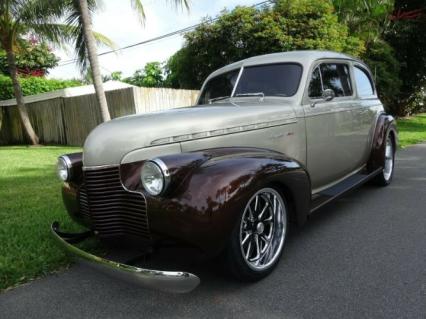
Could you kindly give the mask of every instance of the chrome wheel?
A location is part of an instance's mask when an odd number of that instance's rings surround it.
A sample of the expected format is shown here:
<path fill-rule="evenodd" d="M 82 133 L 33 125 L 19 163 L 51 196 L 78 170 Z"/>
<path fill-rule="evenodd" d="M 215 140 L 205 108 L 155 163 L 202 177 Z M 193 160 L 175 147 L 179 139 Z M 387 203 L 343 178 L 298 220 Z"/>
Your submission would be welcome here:
<path fill-rule="evenodd" d="M 282 196 L 275 190 L 271 188 L 265 188 L 260 190 L 252 196 L 245 208 L 242 218 L 240 228 L 240 244 L 241 252 L 246 263 L 252 270 L 264 270 L 273 265 L 280 255 L 284 242 L 286 232 L 287 218 L 286 208 Z"/>
<path fill-rule="evenodd" d="M 385 152 L 385 163 L 383 171 L 384 180 L 389 181 L 392 175 L 394 162 L 394 155 L 393 144 L 392 140 L 390 136 L 388 136 L 386 141 Z"/>

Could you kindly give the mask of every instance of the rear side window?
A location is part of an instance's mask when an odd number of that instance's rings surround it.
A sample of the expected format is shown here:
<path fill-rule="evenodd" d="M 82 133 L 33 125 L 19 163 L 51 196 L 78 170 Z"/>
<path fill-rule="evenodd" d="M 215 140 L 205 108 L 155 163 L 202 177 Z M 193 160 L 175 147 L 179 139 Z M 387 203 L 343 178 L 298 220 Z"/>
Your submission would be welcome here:
<path fill-rule="evenodd" d="M 336 97 L 351 96 L 353 92 L 351 82 L 349 70 L 349 65 L 342 63 L 324 63 L 314 69 L 309 86 L 308 95 L 312 98 L 318 98 L 322 96 L 322 92 L 327 89 L 330 89 L 334 91 Z"/>
<path fill-rule="evenodd" d="M 320 68 L 323 85 L 324 90 L 328 89 L 332 89 L 337 97 L 352 96 L 352 90 L 350 78 L 348 65 L 344 64 L 329 64 L 321 64 Z"/>
<path fill-rule="evenodd" d="M 374 94 L 374 88 L 371 80 L 369 75 L 368 75 L 366 71 L 356 66 L 354 68 L 354 73 L 358 95 L 361 97 L 365 97 L 370 96 Z"/>

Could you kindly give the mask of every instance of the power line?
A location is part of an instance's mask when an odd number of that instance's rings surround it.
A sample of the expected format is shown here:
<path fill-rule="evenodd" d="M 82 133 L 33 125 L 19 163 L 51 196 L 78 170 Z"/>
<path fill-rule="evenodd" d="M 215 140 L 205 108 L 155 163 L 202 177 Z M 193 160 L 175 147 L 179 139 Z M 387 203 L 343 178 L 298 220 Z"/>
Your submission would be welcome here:
<path fill-rule="evenodd" d="M 149 43 L 154 42 L 170 37 L 182 34 L 182 33 L 186 33 L 206 23 L 211 23 L 218 20 L 221 17 L 215 17 L 217 18 L 212 18 L 200 23 L 189 26 L 185 28 L 181 29 L 168 33 L 146 40 L 136 43 L 122 47 L 118 49 L 113 50 L 109 50 L 98 54 L 98 56 L 101 56 L 132 48 L 138 46 L 144 45 Z M 274 2 L 274 0 L 267 0 L 255 4 L 249 7 L 256 7 Z M 70 59 L 72 60 L 67 60 L 57 66 L 59 67 L 71 64 L 77 61 L 77 59 Z"/>

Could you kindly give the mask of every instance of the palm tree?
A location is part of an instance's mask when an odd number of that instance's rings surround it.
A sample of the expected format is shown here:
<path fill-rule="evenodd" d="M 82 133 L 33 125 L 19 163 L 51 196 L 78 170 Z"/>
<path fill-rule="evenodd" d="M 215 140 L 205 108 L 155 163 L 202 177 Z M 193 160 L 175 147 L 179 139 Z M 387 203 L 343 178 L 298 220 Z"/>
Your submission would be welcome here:
<path fill-rule="evenodd" d="M 340 20 L 349 27 L 349 30 L 362 38 L 366 43 L 367 48 L 372 43 L 379 41 L 384 32 L 389 28 L 390 24 L 389 14 L 392 12 L 394 5 L 394 0 L 334 0 L 332 1 Z"/>
<path fill-rule="evenodd" d="M 8 64 L 8 70 L 13 83 L 13 87 L 21 120 L 25 130 L 32 144 L 38 144 L 39 140 L 30 122 L 27 110 L 24 103 L 22 89 L 18 77 L 15 53 L 18 48 L 23 35 L 30 33 L 34 33 L 50 40 L 56 40 L 58 34 L 54 32 L 58 29 L 55 27 L 49 29 L 48 25 L 53 25 L 55 20 L 60 17 L 61 12 L 58 12 L 56 6 L 49 6 L 49 2 L 44 0 L 36 1 L 24 1 L 11 0 L 0 2 L 0 43 L 2 48 L 6 51 Z"/>
<path fill-rule="evenodd" d="M 110 120 L 110 116 L 106 98 L 102 83 L 102 78 L 99 65 L 95 38 L 93 35 L 91 17 L 91 13 L 96 8 L 96 4 L 95 0 L 73 0 L 73 11 L 67 20 L 70 25 L 81 25 L 83 38 L 81 38 L 81 43 L 84 43 L 87 52 L 81 49 L 77 48 L 79 55 L 79 61 L 81 66 L 85 67 L 86 53 L 91 66 L 93 82 L 100 108 L 102 119 L 104 121 Z M 145 14 L 143 4 L 141 0 L 130 0 L 132 7 L 136 12 L 142 24 L 145 20 Z M 171 2 L 178 6 L 183 6 L 187 9 L 189 9 L 189 0 L 166 0 L 167 2 Z M 78 1 L 78 7 L 76 5 Z"/>
<path fill-rule="evenodd" d="M 31 124 L 26 106 L 24 102 L 22 90 L 19 80 L 16 63 L 16 52 L 19 48 L 24 38 L 30 34 L 36 35 L 40 40 L 49 42 L 54 44 L 61 45 L 65 42 L 74 43 L 84 50 L 85 48 L 80 39 L 77 37 L 79 32 L 78 28 L 64 24 L 58 23 L 69 5 L 68 1 L 34 0 L 0 0 L 0 47 L 7 52 L 8 70 L 13 83 L 13 87 L 19 113 L 24 129 L 32 144 L 39 144 L 39 139 Z M 111 46 L 111 42 L 105 37 L 95 33 L 91 35 L 98 36 L 98 40 Z"/>

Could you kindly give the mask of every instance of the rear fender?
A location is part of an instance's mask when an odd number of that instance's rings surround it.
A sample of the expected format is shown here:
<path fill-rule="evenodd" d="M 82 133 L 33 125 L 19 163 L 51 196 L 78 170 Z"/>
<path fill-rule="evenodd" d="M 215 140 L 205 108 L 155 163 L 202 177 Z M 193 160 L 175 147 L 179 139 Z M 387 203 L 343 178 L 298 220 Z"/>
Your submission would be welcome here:
<path fill-rule="evenodd" d="M 377 120 L 375 131 L 373 137 L 371 152 L 370 157 L 367 164 L 367 168 L 369 172 L 371 172 L 379 168 L 384 167 L 385 159 L 385 150 L 387 135 L 392 134 L 394 138 L 395 148 L 396 149 L 398 142 L 398 136 L 395 119 L 390 115 L 384 114 L 380 114 Z"/>

